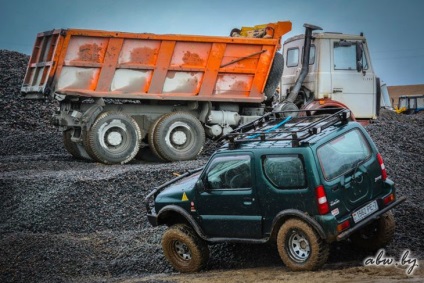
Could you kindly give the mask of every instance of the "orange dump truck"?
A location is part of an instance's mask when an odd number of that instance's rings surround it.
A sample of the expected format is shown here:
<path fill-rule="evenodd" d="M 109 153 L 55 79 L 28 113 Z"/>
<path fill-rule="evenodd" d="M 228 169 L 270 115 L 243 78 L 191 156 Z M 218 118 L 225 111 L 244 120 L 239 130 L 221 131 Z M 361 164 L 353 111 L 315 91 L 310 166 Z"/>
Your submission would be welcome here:
<path fill-rule="evenodd" d="M 107 164 L 122 164 L 130 161 L 136 156 L 140 148 L 147 147 L 159 158 L 166 161 L 194 159 L 202 150 L 206 137 L 215 138 L 227 133 L 239 125 L 252 121 L 271 109 L 271 102 L 281 77 L 283 68 L 282 55 L 276 52 L 281 48 L 281 37 L 291 30 L 291 22 L 277 22 L 250 28 L 234 29 L 229 36 L 166 35 L 73 29 L 60 29 L 38 34 L 21 91 L 26 98 L 52 98 L 60 101 L 60 108 L 54 115 L 53 120 L 63 133 L 65 147 L 75 158 L 88 158 Z"/>

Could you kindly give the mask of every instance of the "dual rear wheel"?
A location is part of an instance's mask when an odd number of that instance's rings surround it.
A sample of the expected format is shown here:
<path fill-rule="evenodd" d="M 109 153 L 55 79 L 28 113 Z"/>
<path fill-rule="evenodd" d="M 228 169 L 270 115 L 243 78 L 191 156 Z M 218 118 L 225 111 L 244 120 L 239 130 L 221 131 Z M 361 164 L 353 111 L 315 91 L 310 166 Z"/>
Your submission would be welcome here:
<path fill-rule="evenodd" d="M 130 161 L 136 156 L 140 149 L 142 136 L 141 131 L 136 121 L 129 115 L 119 112 L 103 112 L 96 119 L 90 129 L 84 131 L 82 135 L 83 143 L 76 143 L 71 140 L 73 129 L 64 132 L 64 145 L 68 152 L 78 159 L 90 159 L 107 164 L 124 164 Z M 148 134 L 148 140 L 150 149 L 157 158 L 162 161 L 178 161 L 195 159 L 202 149 L 205 142 L 205 133 L 202 125 L 196 117 L 187 112 L 173 112 L 160 116 L 150 127 Z"/>
<path fill-rule="evenodd" d="M 191 160 L 196 158 L 203 148 L 205 141 L 205 133 L 202 125 L 198 119 L 190 113 L 184 112 L 173 112 L 159 117 L 151 126 L 149 130 L 148 137 L 149 146 L 152 152 L 160 159 L 166 161 L 174 161 Z"/>

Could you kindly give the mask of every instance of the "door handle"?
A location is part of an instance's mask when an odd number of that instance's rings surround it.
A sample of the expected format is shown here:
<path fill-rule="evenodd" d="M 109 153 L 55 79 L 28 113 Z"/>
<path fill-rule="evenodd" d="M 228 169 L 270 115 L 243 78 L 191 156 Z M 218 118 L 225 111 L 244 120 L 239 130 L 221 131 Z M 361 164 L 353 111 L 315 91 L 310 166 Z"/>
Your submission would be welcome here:
<path fill-rule="evenodd" d="M 243 205 L 252 205 L 252 204 L 255 199 L 253 198 L 249 198 L 247 197 L 243 199 Z"/>
<path fill-rule="evenodd" d="M 343 91 L 343 89 L 341 88 L 334 88 L 333 91 L 333 93 L 342 93 Z"/>

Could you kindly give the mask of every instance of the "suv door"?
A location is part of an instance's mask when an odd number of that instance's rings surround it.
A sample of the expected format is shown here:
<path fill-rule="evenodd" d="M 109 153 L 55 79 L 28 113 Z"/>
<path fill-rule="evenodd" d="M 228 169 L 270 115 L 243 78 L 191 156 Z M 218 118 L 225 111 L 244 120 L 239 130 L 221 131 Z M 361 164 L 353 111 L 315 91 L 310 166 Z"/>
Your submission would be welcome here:
<path fill-rule="evenodd" d="M 312 181 L 308 179 L 304 155 L 299 153 L 290 153 L 286 154 L 267 154 L 261 157 L 261 188 L 258 192 L 263 209 L 264 221 L 264 230 L 270 232 L 273 220 L 277 214 L 284 210 L 291 209 L 309 212 L 310 203 L 307 201 L 311 199 L 311 193 L 308 184 Z"/>
<path fill-rule="evenodd" d="M 261 238 L 262 234 L 260 208 L 257 201 L 254 183 L 255 177 L 251 154 L 217 156 L 210 161 L 201 178 L 205 188 L 204 190 L 198 192 L 197 203 L 197 212 L 201 220 L 200 224 L 205 233 L 210 237 L 247 238 Z"/>
<path fill-rule="evenodd" d="M 352 41 L 345 41 L 333 40 L 332 43 L 333 48 L 332 55 L 332 89 L 333 87 L 332 99 L 341 102 L 350 108 L 357 118 L 373 118 L 376 114 L 376 79 L 371 67 L 366 52 L 362 52 L 362 71 L 357 71 L 357 44 L 362 44 L 362 42 Z"/>

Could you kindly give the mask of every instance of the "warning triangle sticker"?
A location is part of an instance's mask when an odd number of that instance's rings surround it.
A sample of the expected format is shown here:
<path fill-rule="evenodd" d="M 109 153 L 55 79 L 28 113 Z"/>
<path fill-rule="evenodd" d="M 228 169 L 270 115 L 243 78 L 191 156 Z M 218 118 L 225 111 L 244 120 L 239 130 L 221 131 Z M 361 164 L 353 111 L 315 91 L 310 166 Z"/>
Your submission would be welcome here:
<path fill-rule="evenodd" d="M 182 196 L 182 199 L 180 200 L 184 201 L 188 201 L 189 200 L 185 192 L 184 192 Z"/>

